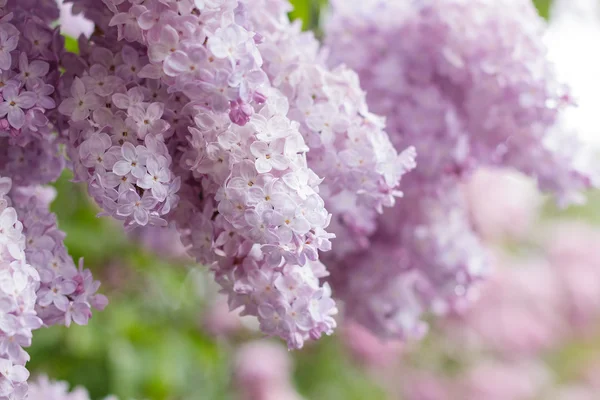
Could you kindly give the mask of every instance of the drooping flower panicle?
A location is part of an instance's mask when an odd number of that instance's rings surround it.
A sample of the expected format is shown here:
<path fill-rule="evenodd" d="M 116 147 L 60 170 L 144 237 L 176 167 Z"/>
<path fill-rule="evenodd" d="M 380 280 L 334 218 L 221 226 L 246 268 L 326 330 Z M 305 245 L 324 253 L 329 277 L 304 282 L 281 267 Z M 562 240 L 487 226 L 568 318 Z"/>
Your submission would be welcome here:
<path fill-rule="evenodd" d="M 414 145 L 419 155 L 419 167 L 403 180 L 402 189 L 405 196 L 394 209 L 385 212 L 372 227 L 364 250 L 356 252 L 354 246 L 345 258 L 331 262 L 334 292 L 349 304 L 348 314 L 381 336 L 403 338 L 422 333 L 421 315 L 428 312 L 443 313 L 462 306 L 471 296 L 473 284 L 487 275 L 489 262 L 480 234 L 474 228 L 462 186 L 473 171 L 482 165 L 514 168 L 536 179 L 541 189 L 555 193 L 561 202 L 580 201 L 582 190 L 600 184 L 598 168 L 586 164 L 585 148 L 571 132 L 563 131 L 555 125 L 561 113 L 573 103 L 567 89 L 558 82 L 553 66 L 548 60 L 542 37 L 544 25 L 530 0 L 490 1 L 486 0 L 356 1 L 332 1 L 332 11 L 325 25 L 325 41 L 330 51 L 329 64 L 336 65 L 343 63 L 356 70 L 367 93 L 367 101 L 374 111 L 387 117 L 390 141 L 399 148 Z"/>
<path fill-rule="evenodd" d="M 210 265 L 232 308 L 243 306 L 243 313 L 257 316 L 265 334 L 282 336 L 292 348 L 301 347 L 305 340 L 333 332 L 336 309 L 329 286 L 319 281 L 328 274 L 318 255 L 331 249 L 332 233 L 326 232 L 332 217 L 325 207 L 336 209 L 339 231 L 359 243 L 378 212 L 394 204 L 401 175 L 414 167 L 414 150 L 398 155 L 384 132 L 382 121 L 369 113 L 355 75 L 346 70 L 330 71 L 318 57 L 318 43 L 287 21 L 288 2 L 247 0 L 108 2 L 102 4 L 76 0 L 74 9 L 83 9 L 99 28 L 90 42 L 81 37 L 79 63 L 71 63 L 61 80 L 65 98 L 58 108 L 68 122 L 69 149 L 77 179 L 88 183 L 89 191 L 105 214 L 124 221 L 125 227 L 175 225 L 188 251 L 201 264 Z M 277 71 L 277 54 L 281 54 L 289 79 Z M 285 48 L 298 45 L 298 54 L 285 54 Z M 344 205 L 347 200 L 356 205 L 357 211 Z M 312 90 L 301 93 L 301 88 L 310 84 Z M 301 66 L 294 70 L 299 53 Z"/>

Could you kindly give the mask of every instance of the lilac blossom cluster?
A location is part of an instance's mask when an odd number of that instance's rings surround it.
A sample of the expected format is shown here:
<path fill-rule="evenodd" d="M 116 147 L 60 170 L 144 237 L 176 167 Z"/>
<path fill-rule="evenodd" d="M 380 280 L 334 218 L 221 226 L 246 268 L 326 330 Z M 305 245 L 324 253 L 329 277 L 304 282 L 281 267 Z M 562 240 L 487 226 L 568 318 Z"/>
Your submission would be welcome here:
<path fill-rule="evenodd" d="M 600 304 L 598 300 L 598 248 L 592 244 L 599 240 L 598 228 L 571 221 L 552 223 L 543 227 L 543 234 L 534 236 L 539 252 L 532 252 L 523 258 L 501 253 L 496 259 L 494 276 L 481 287 L 481 300 L 462 315 L 439 321 L 434 331 L 434 348 L 427 350 L 417 346 L 406 351 L 395 371 L 386 375 L 396 380 L 388 382 L 407 400 L 430 399 L 440 400 L 459 399 L 473 400 L 482 398 L 526 400 L 539 398 L 557 400 L 593 400 L 597 395 L 600 375 L 598 350 L 594 344 L 597 340 L 600 314 Z M 572 354 L 575 345 L 587 356 L 570 358 L 569 365 L 565 365 L 565 354 Z M 454 371 L 448 371 L 443 366 L 450 358 L 455 364 Z M 419 363 L 419 359 L 429 361 Z"/>
<path fill-rule="evenodd" d="M 286 95 L 291 106 L 287 116 L 300 124 L 299 129 L 310 148 L 308 155 L 308 164 L 318 175 L 325 178 L 321 186 L 321 193 L 329 210 L 334 216 L 330 230 L 336 234 L 336 245 L 332 250 L 338 256 L 352 249 L 368 247 L 368 237 L 375 229 L 377 216 L 387 207 L 394 206 L 396 197 L 401 197 L 402 193 L 398 187 L 401 177 L 415 166 L 415 150 L 410 146 L 399 155 L 384 131 L 385 125 L 383 119 L 369 112 L 364 93 L 354 72 L 343 66 L 333 69 L 328 68 L 324 61 L 324 53 L 312 32 L 301 32 L 301 21 L 290 22 L 288 14 L 291 10 L 290 2 L 283 0 L 255 0 L 245 11 L 249 16 L 253 29 L 260 33 L 261 41 L 258 46 L 264 59 L 264 69 L 272 83 Z"/>
<path fill-rule="evenodd" d="M 476 167 L 488 165 L 514 168 L 536 179 L 541 188 L 556 194 L 560 202 L 580 201 L 582 190 L 598 184 L 598 173 L 587 162 L 583 147 L 572 133 L 556 129 L 560 114 L 574 103 L 565 87 L 558 82 L 553 66 L 548 60 L 542 38 L 544 24 L 529 0 L 489 1 L 485 0 L 357 1 L 332 1 L 333 8 L 325 29 L 325 40 L 330 50 L 329 65 L 344 63 L 356 70 L 365 89 L 370 108 L 387 117 L 390 140 L 399 149 L 414 144 L 419 155 L 419 167 L 402 181 L 403 199 L 396 207 L 385 211 L 372 228 L 367 249 L 327 262 L 332 272 L 332 282 L 336 295 L 348 303 L 348 314 L 380 336 L 405 338 L 422 334 L 421 314 L 430 312 L 443 313 L 461 306 L 472 297 L 474 283 L 486 276 L 489 269 L 488 255 L 482 244 L 481 234 L 474 228 L 462 184 Z"/>
<path fill-rule="evenodd" d="M 210 265 L 232 308 L 244 307 L 243 313 L 257 316 L 264 333 L 284 337 L 291 348 L 301 347 L 305 341 L 333 332 L 337 310 L 328 285 L 319 281 L 328 275 L 318 253 L 330 250 L 334 234 L 327 232 L 332 217 L 325 206 L 334 208 L 341 232 L 360 243 L 381 209 L 393 205 L 401 175 L 414 167 L 414 150 L 398 155 L 383 130 L 383 121 L 369 113 L 355 75 L 346 70 L 330 71 L 318 58 L 318 43 L 287 21 L 287 1 L 225 0 L 197 1 L 109 1 L 105 3 L 75 0 L 73 10 L 82 10 L 98 27 L 90 42 L 82 37 L 77 62 L 65 62 L 66 72 L 61 79 L 64 97 L 59 108 L 68 124 L 69 152 L 77 179 L 87 183 L 90 193 L 106 214 L 123 221 L 126 227 L 175 225 L 188 252 L 200 263 Z M 307 38 L 310 43 L 297 54 L 285 54 L 286 47 L 298 45 Z M 278 53 L 286 73 L 277 72 Z M 295 60 L 303 52 L 300 69 L 295 70 Z M 310 84 L 310 92 L 300 89 Z"/>
<path fill-rule="evenodd" d="M 0 399 L 22 399 L 26 396 L 28 372 L 23 366 L 30 358 L 23 348 L 31 344 L 32 330 L 57 323 L 68 325 L 73 321 L 85 325 L 91 315 L 91 307 L 104 308 L 106 297 L 94 294 L 100 284 L 94 281 L 89 270 L 77 269 L 69 256 L 63 243 L 64 233 L 57 229 L 55 214 L 49 213 L 49 205 L 54 195 L 52 190 L 38 186 L 57 179 L 66 164 L 61 151 L 62 138 L 57 132 L 56 90 L 60 74 L 60 59 L 64 54 L 63 39 L 57 29 L 51 29 L 50 25 L 58 16 L 58 7 L 54 1 L 2 0 L 0 6 L 0 157 L 2 225 L 2 288 L 3 296 L 0 332 L 1 371 Z"/>
<path fill-rule="evenodd" d="M 90 400 L 89 394 L 85 388 L 81 387 L 76 387 L 70 392 L 68 383 L 60 381 L 51 381 L 45 376 L 41 376 L 29 384 L 28 400 Z M 118 400 L 113 395 L 104 399 L 105 400 Z"/>
<path fill-rule="evenodd" d="M 598 264 L 600 249 L 595 245 L 600 239 L 599 227 L 564 218 L 533 223 L 541 215 L 540 193 L 531 193 L 536 183 L 511 171 L 491 169 L 477 172 L 468 183 L 469 208 L 478 214 L 477 227 L 480 231 L 495 234 L 486 236 L 485 247 L 490 250 L 494 274 L 479 287 L 479 300 L 460 312 L 433 321 L 429 340 L 422 342 L 405 342 L 383 341 L 365 328 L 357 332 L 357 324 L 349 323 L 342 326 L 343 332 L 352 334 L 343 341 L 348 349 L 389 392 L 389 398 L 408 400 L 495 399 L 529 400 L 534 399 L 569 400 L 591 400 L 596 397 L 600 382 L 600 354 L 596 345 L 600 329 L 600 285 Z M 492 185 L 505 194 L 491 200 L 479 190 Z M 512 219 L 499 222 L 493 215 L 500 212 L 507 216 L 521 216 L 517 230 Z M 507 237 L 510 241 L 510 250 L 505 248 Z"/>
<path fill-rule="evenodd" d="M 91 271 L 82 269 L 82 263 L 76 268 L 63 243 L 64 235 L 56 226 L 56 217 L 47 210 L 54 195 L 53 189 L 38 187 L 14 187 L 10 178 L 2 177 L 0 181 L 0 251 L 2 306 L 0 314 L 0 399 L 23 399 L 27 392 L 26 381 L 29 375 L 24 366 L 30 356 L 22 349 L 31 345 L 32 331 L 46 325 L 62 324 L 69 326 L 72 321 L 80 325 L 86 325 L 91 315 L 91 306 L 102 310 L 107 302 L 105 296 L 96 294 L 100 283 L 92 279 Z"/>
<path fill-rule="evenodd" d="M 49 211 L 49 206 L 55 194 L 53 189 L 41 187 L 16 187 L 11 195 L 14 204 L 20 215 L 26 242 L 25 252 L 28 262 L 38 271 L 40 282 L 36 292 L 37 296 L 36 311 L 38 316 L 46 326 L 58 324 L 69 326 L 74 322 L 79 325 L 86 325 L 92 314 L 92 308 L 100 310 L 104 309 L 108 302 L 105 296 L 96 293 L 100 285 L 99 281 L 94 280 L 90 270 L 83 268 L 83 259 L 79 260 L 79 264 L 75 265 L 64 244 L 65 233 L 58 229 L 56 216 Z"/>
<path fill-rule="evenodd" d="M 31 345 L 32 331 L 42 326 L 42 321 L 36 315 L 36 290 L 40 280 L 39 274 L 27 261 L 25 250 L 26 246 L 26 238 L 23 232 L 23 226 L 19 220 L 19 216 L 11 201 L 7 196 L 12 186 L 11 180 L 7 178 L 0 178 L 0 294 L 1 303 L 0 318 L 0 399 L 23 398 L 27 390 L 26 381 L 30 374 L 24 367 L 30 356 L 22 348 Z"/>
<path fill-rule="evenodd" d="M 291 358 L 284 348 L 274 343 L 263 341 L 253 341 L 240 346 L 235 355 L 233 382 L 238 392 L 240 400 L 302 400 L 303 398 L 297 393 L 291 380 L 292 371 Z"/>
<path fill-rule="evenodd" d="M 15 185 L 21 186 L 47 183 L 58 178 L 65 165 L 64 158 L 59 153 L 60 140 L 55 133 L 54 125 L 56 121 L 56 88 L 60 74 L 59 67 L 59 60 L 64 51 L 63 44 L 64 40 L 57 29 L 50 29 L 50 23 L 58 18 L 58 8 L 55 3 L 50 1 L 16 0 L 1 0 L 0 6 L 0 168 L 4 176 L 10 176 Z"/>
<path fill-rule="evenodd" d="M 56 131 L 61 122 L 55 107 L 62 59 L 67 57 L 58 29 L 49 29 L 50 24 L 59 17 L 58 6 L 54 1 L 10 0 L 1 3 L 0 41 L 4 39 L 3 52 L 0 61 L 1 78 L 0 90 L 4 101 L 0 106 L 0 114 L 3 118 L 0 140 L 3 141 L 0 159 L 0 172 L 13 187 L 10 196 L 12 203 L 19 215 L 19 220 L 26 238 L 25 254 L 28 262 L 38 271 L 41 280 L 37 292 L 38 297 L 36 310 L 46 325 L 62 322 L 68 326 L 73 319 L 79 324 L 86 324 L 91 314 L 90 305 L 102 309 L 106 302 L 104 296 L 94 295 L 100 283 L 93 281 L 90 270 L 84 270 L 82 264 L 77 268 L 68 254 L 64 245 L 65 234 L 57 228 L 56 216 L 49 211 L 49 206 L 54 197 L 54 190 L 39 185 L 54 181 L 63 170 L 65 163 L 60 147 L 64 140 Z"/>

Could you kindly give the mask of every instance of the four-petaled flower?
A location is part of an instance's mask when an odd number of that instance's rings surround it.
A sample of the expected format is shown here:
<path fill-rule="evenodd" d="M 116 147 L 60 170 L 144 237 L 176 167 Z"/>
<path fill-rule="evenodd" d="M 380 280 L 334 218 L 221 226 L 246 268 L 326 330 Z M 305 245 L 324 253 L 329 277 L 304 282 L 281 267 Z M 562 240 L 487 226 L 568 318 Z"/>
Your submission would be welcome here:
<path fill-rule="evenodd" d="M 74 121 L 81 121 L 85 119 L 89 116 L 90 112 L 96 109 L 102 105 L 101 99 L 95 94 L 91 92 L 87 92 L 85 85 L 81 79 L 76 77 L 71 86 L 71 96 L 62 102 L 59 107 L 59 111 L 63 114 L 69 116 Z"/>
<path fill-rule="evenodd" d="M 18 87 L 11 85 L 4 89 L 2 94 L 4 98 L 4 102 L 0 104 L 0 117 L 7 116 L 8 121 L 11 126 L 16 129 L 21 129 L 25 124 L 26 120 L 24 110 L 32 108 L 35 104 L 37 100 L 37 96 L 35 93 L 26 91 L 20 91 Z"/>

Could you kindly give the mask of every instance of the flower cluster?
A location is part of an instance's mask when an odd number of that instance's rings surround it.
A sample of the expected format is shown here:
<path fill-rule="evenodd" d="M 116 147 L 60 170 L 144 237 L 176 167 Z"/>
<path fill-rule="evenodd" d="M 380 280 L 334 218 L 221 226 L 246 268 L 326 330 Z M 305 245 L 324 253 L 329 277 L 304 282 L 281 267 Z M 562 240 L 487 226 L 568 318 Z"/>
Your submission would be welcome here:
<path fill-rule="evenodd" d="M 40 277 L 36 270 L 27 263 L 25 250 L 26 246 L 26 240 L 18 214 L 7 195 L 11 189 L 12 183 L 9 178 L 0 178 L 0 297 L 2 306 L 0 312 L 0 399 L 23 398 L 27 388 L 26 381 L 29 374 L 23 365 L 29 360 L 29 356 L 22 348 L 31 345 L 32 331 L 42 326 L 42 321 L 36 315 L 35 307 L 36 303 L 36 289 L 39 284 Z"/>
<path fill-rule="evenodd" d="M 599 230 L 582 224 L 561 222 L 551 225 L 538 240 L 542 254 L 520 258 L 503 255 L 497 258 L 495 275 L 482 288 L 480 301 L 462 316 L 455 316 L 437 325 L 433 360 L 416 366 L 411 360 L 428 357 L 415 348 L 407 352 L 401 368 L 394 373 L 404 376 L 401 390 L 407 400 L 423 399 L 428 390 L 440 389 L 436 395 L 431 394 L 426 398 L 439 399 L 523 399 L 542 398 L 556 400 L 593 399 L 598 387 L 598 353 L 593 344 L 598 334 L 598 321 L 600 317 L 600 304 L 598 300 L 598 249 L 593 245 L 599 238 Z M 574 343 L 585 348 L 586 357 L 572 361 L 568 368 L 556 354 L 561 354 Z M 440 364 L 444 358 L 453 360 L 456 369 L 450 375 Z M 418 375 L 427 375 L 427 386 L 420 387 L 416 384 Z"/>
<path fill-rule="evenodd" d="M 436 180 L 445 175 L 460 175 L 480 164 L 494 164 L 513 167 L 537 178 L 542 189 L 554 192 L 564 201 L 576 199 L 577 193 L 598 180 L 597 175 L 579 165 L 580 151 L 576 138 L 568 132 L 557 132 L 551 129 L 561 112 L 573 104 L 569 94 L 557 80 L 554 67 L 546 57 L 547 50 L 542 38 L 545 26 L 530 1 L 508 0 L 499 2 L 454 0 L 448 1 L 427 0 L 415 3 L 396 2 L 384 3 L 373 0 L 364 2 L 334 2 L 334 13 L 328 25 L 328 40 L 332 51 L 331 62 L 344 62 L 356 69 L 368 93 L 369 102 L 375 111 L 387 116 L 391 139 L 395 144 L 414 143 L 422 155 L 417 173 L 427 180 Z"/>
<path fill-rule="evenodd" d="M 23 399 L 27 391 L 26 381 L 29 375 L 24 365 L 30 358 L 23 348 L 31 345 L 32 331 L 41 327 L 61 323 L 69 326 L 72 321 L 81 325 L 86 325 L 91 315 L 91 306 L 102 310 L 107 302 L 105 296 L 95 294 L 100 282 L 94 281 L 89 270 L 83 270 L 81 262 L 78 270 L 63 245 L 64 233 L 57 229 L 55 216 L 48 211 L 49 204 L 55 195 L 53 189 L 38 187 L 14 187 L 10 178 L 0 178 L 0 259 L 2 278 L 0 288 L 2 301 L 0 335 L 0 399 Z"/>
<path fill-rule="evenodd" d="M 411 146 L 399 155 L 384 131 L 385 125 L 383 119 L 369 112 L 364 94 L 359 85 L 358 78 L 354 72 L 343 66 L 331 69 L 326 66 L 320 46 L 312 32 L 301 32 L 300 20 L 290 24 L 288 15 L 292 8 L 287 0 L 254 0 L 244 11 L 249 17 L 252 29 L 262 36 L 258 47 L 264 59 L 264 69 L 272 83 L 287 96 L 290 106 L 288 117 L 299 123 L 300 131 L 310 147 L 308 158 L 309 165 L 324 181 L 321 186 L 321 193 L 329 210 L 335 217 L 330 229 L 336 234 L 337 239 L 333 251 L 337 255 L 343 255 L 348 249 L 365 248 L 368 244 L 368 237 L 375 229 L 377 215 L 383 211 L 383 207 L 391 207 L 402 193 L 398 188 L 401 177 L 415 166 L 415 151 Z"/>
<path fill-rule="evenodd" d="M 74 388 L 70 393 L 68 385 L 66 382 L 49 380 L 47 376 L 40 376 L 29 385 L 28 400 L 90 400 L 90 396 L 85 388 L 79 387 Z M 116 400 L 117 397 L 111 396 L 104 399 L 105 400 Z"/>
<path fill-rule="evenodd" d="M 398 338 L 402 339 L 419 338 L 426 332 L 426 326 L 421 320 L 422 314 L 430 311 L 441 315 L 461 305 L 467 298 L 472 284 L 486 276 L 488 271 L 487 256 L 479 238 L 470 227 L 463 196 L 460 190 L 450 187 L 444 193 L 444 198 L 429 198 L 415 199 L 411 196 L 402 199 L 403 207 L 398 207 L 387 212 L 380 218 L 378 230 L 370 239 L 371 243 L 369 250 L 349 256 L 338 262 L 331 262 L 332 284 L 338 296 L 345 301 L 348 316 L 367 327 L 373 332 L 386 339 Z"/>
<path fill-rule="evenodd" d="M 16 185 L 42 184 L 55 180 L 64 168 L 64 159 L 59 153 L 59 140 L 52 128 L 56 122 L 56 88 L 60 74 L 59 67 L 59 59 L 64 52 L 63 40 L 58 30 L 50 28 L 50 23 L 58 18 L 58 8 L 55 3 L 50 1 L 16 0 L 2 0 L 0 4 L 0 156 L 0 169 L 4 176 L 10 176 Z"/>
<path fill-rule="evenodd" d="M 75 0 L 73 10 L 82 10 L 99 28 L 89 42 L 81 37 L 78 62 L 65 63 L 66 72 L 61 79 L 64 97 L 59 108 L 68 123 L 69 151 L 77 179 L 88 183 L 90 193 L 106 214 L 123 221 L 126 227 L 175 225 L 188 252 L 199 262 L 211 266 L 233 309 L 243 305 L 245 314 L 258 316 L 263 332 L 285 338 L 290 347 L 301 347 L 304 341 L 333 331 L 336 308 L 328 285 L 318 281 L 328 274 L 319 260 L 319 251 L 330 251 L 332 234 L 326 231 L 332 217 L 324 206 L 333 207 L 343 232 L 360 243 L 382 207 L 393 205 L 401 176 L 414 166 L 414 150 L 398 155 L 385 134 L 382 121 L 369 113 L 355 75 L 344 69 L 331 71 L 319 60 L 317 42 L 287 21 L 287 1 L 217 0 L 199 2 L 145 1 L 94 2 Z M 285 48 L 298 46 L 298 53 L 285 54 Z M 289 72 L 278 72 L 276 56 L 281 54 L 281 69 Z M 298 45 L 308 38 L 307 47 Z"/>
<path fill-rule="evenodd" d="M 36 187 L 16 187 L 11 195 L 14 204 L 20 215 L 26 242 L 25 253 L 28 261 L 38 272 L 40 279 L 40 283 L 36 291 L 37 295 L 36 311 L 39 318 L 47 325 L 62 324 L 69 326 L 73 322 L 79 325 L 86 325 L 92 313 L 91 308 L 101 310 L 108 304 L 105 296 L 96 293 L 101 283 L 94 280 L 90 270 L 84 269 L 82 259 L 77 267 L 69 255 L 64 244 L 65 233 L 59 230 L 57 225 L 56 216 L 49 211 L 49 206 L 54 197 L 54 190 L 50 188 Z"/>
<path fill-rule="evenodd" d="M 2 321 L 0 350 L 2 363 L 1 372 L 0 399 L 22 399 L 26 395 L 28 372 L 23 366 L 30 358 L 22 348 L 31 345 L 32 331 L 42 326 L 62 323 L 68 326 L 73 321 L 79 324 L 86 324 L 91 315 L 91 307 L 102 309 L 106 304 L 106 297 L 94 294 L 100 285 L 83 266 L 76 268 L 63 243 L 65 234 L 57 228 L 55 215 L 49 212 L 49 205 L 54 196 L 54 190 L 37 186 L 56 180 L 66 165 L 60 149 L 64 139 L 55 131 L 60 122 L 56 108 L 61 59 L 65 53 L 62 38 L 58 30 L 50 28 L 51 23 L 58 18 L 58 7 L 54 1 L 23 0 L 2 0 L 0 4 L 0 158 L 2 224 L 2 289 L 4 301 L 0 317 Z"/>
<path fill-rule="evenodd" d="M 329 64 L 344 63 L 355 69 L 367 91 L 367 101 L 374 111 L 386 116 L 392 143 L 399 148 L 414 144 L 419 155 L 419 167 L 403 180 L 404 199 L 395 208 L 384 213 L 372 229 L 369 249 L 358 253 L 351 252 L 332 266 L 332 282 L 337 295 L 352 304 L 347 313 L 381 336 L 407 337 L 422 331 L 419 316 L 424 312 L 445 312 L 463 304 L 471 295 L 473 284 L 486 275 L 488 260 L 479 233 L 473 227 L 467 201 L 461 185 L 478 166 L 500 166 L 514 168 L 536 179 L 541 188 L 555 193 L 562 202 L 579 201 L 581 190 L 598 184 L 598 173 L 585 164 L 582 147 L 572 133 L 555 129 L 558 118 L 573 102 L 566 90 L 558 81 L 542 40 L 543 24 L 530 1 L 520 0 L 497 1 L 431 0 L 412 2 L 334 1 L 331 15 L 326 25 L 326 41 L 330 50 Z"/>
<path fill-rule="evenodd" d="M 591 400 L 595 398 L 600 383 L 599 354 L 595 345 L 599 333 L 600 309 L 598 261 L 600 254 L 597 243 L 600 238 L 598 227 L 561 219 L 520 226 L 513 234 L 508 233 L 511 245 L 509 253 L 495 235 L 484 247 L 492 249 L 494 273 L 480 288 L 480 299 L 468 308 L 433 322 L 429 340 L 425 342 L 402 343 L 402 351 L 394 351 L 395 343 L 382 341 L 364 328 L 345 341 L 346 346 L 390 393 L 390 398 L 401 398 L 405 400 L 496 399 L 528 400 L 533 399 L 570 400 Z M 514 172 L 486 171 L 468 184 L 473 190 L 492 183 L 501 183 L 507 194 L 524 189 L 524 178 L 515 179 Z M 539 201 L 534 196 L 525 196 L 519 210 L 508 197 L 494 201 L 496 208 L 509 214 L 522 215 L 532 212 L 526 220 L 540 214 L 535 208 Z M 481 195 L 470 198 L 472 210 L 483 211 L 490 201 Z M 341 327 L 354 332 L 357 326 L 352 323 Z"/>
<path fill-rule="evenodd" d="M 244 344 L 237 350 L 234 368 L 234 383 L 239 392 L 240 400 L 302 400 L 301 396 L 297 393 L 291 381 L 292 368 L 290 356 L 283 348 L 273 343 L 262 341 L 256 341 Z"/>

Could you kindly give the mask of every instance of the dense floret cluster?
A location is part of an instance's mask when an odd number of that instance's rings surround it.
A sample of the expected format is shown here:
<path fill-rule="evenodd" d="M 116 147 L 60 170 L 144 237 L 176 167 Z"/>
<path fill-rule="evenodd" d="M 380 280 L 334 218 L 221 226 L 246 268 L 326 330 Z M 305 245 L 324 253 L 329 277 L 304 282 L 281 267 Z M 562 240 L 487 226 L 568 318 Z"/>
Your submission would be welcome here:
<path fill-rule="evenodd" d="M 333 236 L 327 229 L 333 216 L 325 207 L 334 209 L 336 222 L 351 239 L 361 240 L 379 211 L 394 204 L 401 176 L 414 167 L 414 150 L 398 155 L 384 132 L 382 121 L 369 113 L 355 75 L 346 70 L 330 71 L 318 58 L 318 43 L 287 20 L 287 1 L 251 1 L 168 2 L 162 1 L 103 3 L 74 2 L 100 29 L 89 43 L 82 37 L 78 64 L 69 64 L 62 80 L 66 95 L 59 108 L 69 124 L 70 152 L 78 180 L 88 183 L 90 193 L 106 214 L 123 221 L 126 227 L 175 224 L 185 245 L 198 262 L 211 266 L 233 309 L 243 305 L 245 314 L 258 316 L 263 332 L 285 338 L 291 348 L 301 347 L 305 340 L 333 332 L 336 309 L 328 285 L 318 282 L 328 274 L 318 255 L 330 250 Z"/>
<path fill-rule="evenodd" d="M 292 6 L 285 0 L 66 0 L 62 6 L 94 24 L 93 34 L 78 38 L 78 52 L 67 52 L 56 21 L 60 12 L 55 0 L 0 0 L 0 177 L 0 385 L 0 399 L 22 399 L 26 394 L 28 373 L 25 366 L 33 329 L 56 324 L 87 324 L 92 308 L 103 309 L 107 302 L 90 273 L 68 255 L 55 216 L 48 210 L 55 193 L 42 185 L 55 181 L 67 166 L 73 171 L 74 181 L 83 183 L 102 214 L 120 222 L 127 231 L 152 228 L 151 235 L 180 237 L 185 250 L 197 263 L 209 266 L 232 308 L 257 318 L 263 333 L 283 338 L 292 349 L 335 330 L 338 307 L 333 298 L 343 299 L 346 314 L 380 336 L 406 339 L 424 334 L 423 313 L 457 311 L 471 298 L 473 285 L 486 275 L 489 263 L 482 241 L 495 232 L 478 230 L 477 210 L 469 209 L 470 194 L 463 189 L 464 180 L 479 166 L 513 167 L 537 179 L 540 188 L 556 193 L 562 202 L 577 201 L 582 189 L 598 184 L 598 175 L 582 162 L 580 145 L 569 133 L 553 128 L 560 113 L 574 102 L 557 80 L 541 40 L 542 25 L 528 0 L 333 1 L 333 13 L 327 25 L 326 47 L 287 18 Z M 28 398 L 85 399 L 87 395 L 41 380 Z M 295 397 L 281 378 L 282 393 Z"/>
<path fill-rule="evenodd" d="M 598 184 L 598 170 L 587 163 L 589 158 L 573 133 L 556 128 L 559 115 L 574 103 L 566 88 L 558 82 L 553 66 L 548 60 L 542 39 L 544 24 L 529 0 L 490 1 L 486 0 L 354 1 L 332 1 L 332 12 L 326 24 L 326 42 L 331 52 L 329 64 L 344 63 L 356 70 L 367 93 L 369 107 L 387 117 L 390 141 L 399 148 L 414 144 L 419 156 L 419 165 L 402 183 L 404 198 L 395 208 L 387 210 L 372 228 L 368 247 L 331 263 L 335 294 L 350 303 L 349 315 L 383 337 L 407 337 L 423 332 L 420 317 L 424 312 L 448 312 L 470 297 L 472 285 L 486 275 L 488 268 L 487 253 L 481 245 L 481 233 L 474 229 L 462 185 L 472 172 L 480 166 L 497 166 L 514 168 L 535 178 L 542 189 L 556 194 L 561 203 L 580 201 L 582 190 Z"/>

